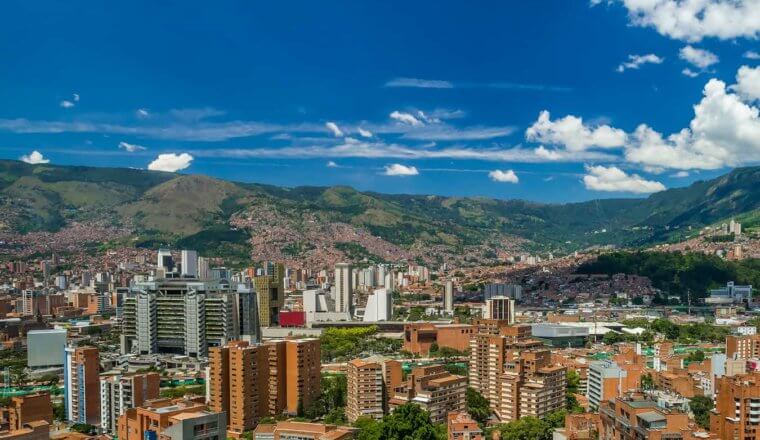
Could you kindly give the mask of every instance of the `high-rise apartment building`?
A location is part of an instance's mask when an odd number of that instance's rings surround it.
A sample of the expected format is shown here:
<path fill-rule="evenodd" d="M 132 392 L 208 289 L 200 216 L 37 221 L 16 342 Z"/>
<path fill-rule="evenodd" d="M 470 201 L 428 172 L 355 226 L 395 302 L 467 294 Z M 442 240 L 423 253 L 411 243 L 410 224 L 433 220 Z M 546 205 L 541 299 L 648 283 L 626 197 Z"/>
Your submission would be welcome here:
<path fill-rule="evenodd" d="M 752 359 L 760 357 L 760 335 L 748 335 L 744 336 L 730 335 L 726 339 L 726 355 L 728 359 Z"/>
<path fill-rule="evenodd" d="M 515 300 L 504 296 L 497 296 L 486 300 L 484 318 L 505 321 L 509 324 L 514 324 L 515 320 Z"/>
<path fill-rule="evenodd" d="M 210 349 L 209 362 L 209 399 L 211 410 L 228 413 L 228 436 L 239 438 L 244 431 L 252 429 L 261 416 L 275 416 L 284 413 L 297 414 L 312 404 L 320 394 L 320 363 L 321 354 L 318 339 L 297 339 L 268 341 L 262 344 L 250 344 L 245 341 L 234 341 L 222 347 L 214 347 Z"/>
<path fill-rule="evenodd" d="M 466 400 L 467 378 L 463 376 L 449 374 L 441 364 L 413 368 L 406 381 L 396 388 L 393 397 L 388 401 L 391 410 L 406 403 L 415 403 L 428 412 L 432 421 L 437 424 L 446 422 L 448 414 L 453 411 L 466 411 Z"/>
<path fill-rule="evenodd" d="M 339 263 L 335 265 L 335 290 L 336 312 L 342 312 L 351 314 L 353 305 L 352 265 L 346 263 Z"/>
<path fill-rule="evenodd" d="M 5 440 L 48 440 L 50 436 L 50 426 L 53 422 L 53 412 L 49 393 L 41 392 L 29 395 L 13 397 L 8 405 L 0 409 L 5 425 L 0 432 L 0 439 Z"/>
<path fill-rule="evenodd" d="M 284 305 L 284 285 L 285 269 L 283 265 L 279 263 L 272 263 L 267 269 L 266 274 L 254 277 L 253 282 L 258 300 L 258 304 L 260 319 L 260 324 L 262 327 L 277 326 L 279 319 L 279 312 Z"/>
<path fill-rule="evenodd" d="M 552 364 L 551 359 L 551 352 L 547 349 L 530 349 L 521 351 L 509 351 L 502 376 L 496 387 L 499 394 L 498 404 L 495 412 L 502 422 L 514 421 L 527 416 L 542 418 L 552 412 L 565 408 L 566 404 L 566 367 Z"/>
<path fill-rule="evenodd" d="M 715 407 L 710 416 L 710 429 L 712 433 L 716 434 L 722 439 L 755 439 L 760 438 L 760 372 L 752 372 L 752 373 L 730 377 L 726 376 L 716 378 L 715 387 L 716 400 Z"/>
<path fill-rule="evenodd" d="M 347 402 L 345 411 L 348 421 L 353 423 L 360 417 L 365 416 L 380 420 L 388 411 L 388 399 L 393 393 L 395 388 L 402 383 L 402 370 L 400 362 L 380 357 L 371 357 L 364 359 L 356 359 L 349 362 L 347 366 Z"/>
<path fill-rule="evenodd" d="M 192 250 L 181 250 L 181 257 L 182 260 L 181 265 L 181 274 L 183 277 L 194 278 L 198 278 L 198 256 L 196 251 Z"/>
<path fill-rule="evenodd" d="M 98 426 L 100 422 L 100 413 L 99 356 L 98 349 L 93 347 L 68 347 L 65 349 L 64 378 L 65 389 L 64 400 L 67 421 L 75 423 L 85 423 Z"/>
<path fill-rule="evenodd" d="M 166 273 L 171 272 L 174 267 L 174 261 L 170 249 L 160 248 L 157 253 L 157 262 L 156 264 L 157 268 L 161 268 Z"/>
<path fill-rule="evenodd" d="M 153 373 L 105 376 L 100 379 L 101 427 L 105 432 L 116 433 L 118 417 L 125 413 L 126 409 L 141 406 L 148 400 L 159 398 L 160 378 L 158 373 Z"/>
<path fill-rule="evenodd" d="M 226 413 L 228 432 L 228 437 L 240 438 L 243 432 L 254 428 L 259 417 L 265 412 L 261 405 L 260 397 L 265 395 L 260 391 L 266 389 L 269 365 L 266 351 L 262 346 L 250 344 L 244 341 L 234 341 L 223 347 L 211 348 L 209 357 L 210 367 L 209 387 L 210 393 L 210 407 L 213 411 Z"/>

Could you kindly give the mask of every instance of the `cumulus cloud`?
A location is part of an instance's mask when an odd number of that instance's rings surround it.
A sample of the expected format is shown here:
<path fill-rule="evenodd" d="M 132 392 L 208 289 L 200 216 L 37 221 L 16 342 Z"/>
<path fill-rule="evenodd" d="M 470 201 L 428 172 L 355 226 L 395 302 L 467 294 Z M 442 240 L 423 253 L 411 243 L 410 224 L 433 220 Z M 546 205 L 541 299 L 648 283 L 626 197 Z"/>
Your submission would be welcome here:
<path fill-rule="evenodd" d="M 582 151 L 591 147 L 606 148 L 622 147 L 626 140 L 626 133 L 622 130 L 613 128 L 608 125 L 591 126 L 584 124 L 582 118 L 570 115 L 563 118 L 551 121 L 549 111 L 542 111 L 534 124 L 526 130 L 526 139 L 531 141 L 563 146 L 570 151 Z"/>
<path fill-rule="evenodd" d="M 494 170 L 489 172 L 488 175 L 491 180 L 496 182 L 507 183 L 518 183 L 519 179 L 513 170 Z"/>
<path fill-rule="evenodd" d="M 400 122 L 406 124 L 413 126 L 420 126 L 424 125 L 422 121 L 410 113 L 394 111 L 390 115 L 389 114 L 390 118 Z"/>
<path fill-rule="evenodd" d="M 621 73 L 629 69 L 639 69 L 642 65 L 647 64 L 661 64 L 665 59 L 653 54 L 648 54 L 644 55 L 628 55 L 628 61 L 622 63 L 615 69 Z"/>
<path fill-rule="evenodd" d="M 442 80 L 434 80 L 414 78 L 408 78 L 403 77 L 399 78 L 396 78 L 386 82 L 385 87 L 399 87 L 422 88 L 445 89 L 450 89 L 454 87 L 451 82 Z"/>
<path fill-rule="evenodd" d="M 337 163 L 334 161 L 328 161 L 326 165 L 327 167 L 331 168 L 335 168 L 339 167 Z"/>
<path fill-rule="evenodd" d="M 718 56 L 711 52 L 703 49 L 696 48 L 690 45 L 688 45 L 680 49 L 679 54 L 679 58 L 686 61 L 694 66 L 703 70 L 710 66 L 719 62 Z"/>
<path fill-rule="evenodd" d="M 620 0 L 627 9 L 631 23 L 637 26 L 655 28 L 659 34 L 675 39 L 693 42 L 698 42 L 704 38 L 715 37 L 723 40 L 741 37 L 755 39 L 760 31 L 760 0 Z"/>
<path fill-rule="evenodd" d="M 738 71 L 736 77 L 737 83 L 729 88 L 738 93 L 744 100 L 749 102 L 760 99 L 760 66 L 753 68 L 746 66 L 741 66 Z"/>
<path fill-rule="evenodd" d="M 140 151 L 143 151 L 147 149 L 146 147 L 140 145 L 127 143 L 128 142 L 123 142 L 123 141 L 119 143 L 118 148 L 123 149 L 128 152 L 132 153 Z"/>
<path fill-rule="evenodd" d="M 159 171 L 174 172 L 188 168 L 193 160 L 193 156 L 187 153 L 176 154 L 174 153 L 159 154 L 158 157 L 147 166 L 149 170 Z"/>
<path fill-rule="evenodd" d="M 361 127 L 357 127 L 357 130 L 361 137 L 369 138 L 373 136 L 373 133 L 369 130 L 365 129 Z"/>
<path fill-rule="evenodd" d="M 35 150 L 30 153 L 31 154 L 21 156 L 19 159 L 24 162 L 30 164 L 46 164 L 50 162 L 50 160 L 46 158 L 39 151 Z"/>
<path fill-rule="evenodd" d="M 690 175 L 689 172 L 685 171 L 680 171 L 670 176 L 676 178 L 684 178 L 689 176 Z"/>
<path fill-rule="evenodd" d="M 389 176 L 412 176 L 420 174 L 418 170 L 415 166 L 408 166 L 396 163 L 397 164 L 393 164 L 385 166 L 383 174 Z"/>
<path fill-rule="evenodd" d="M 327 122 L 325 125 L 328 130 L 330 130 L 335 137 L 343 137 L 344 135 L 343 131 L 339 128 L 337 124 L 333 122 Z"/>
<path fill-rule="evenodd" d="M 644 124 L 640 125 L 631 137 L 630 145 L 626 149 L 625 156 L 627 160 L 644 165 L 686 170 L 693 169 L 716 169 L 760 160 L 760 109 L 743 100 L 743 96 L 737 93 L 731 93 L 724 82 L 716 79 L 711 79 L 704 87 L 702 100 L 694 107 L 694 116 L 688 127 L 666 137 Z M 742 83 L 741 90 L 750 96 L 754 93 L 745 70 L 745 76 L 737 76 Z M 729 89 L 739 89 L 738 84 Z"/>
<path fill-rule="evenodd" d="M 755 51 L 748 51 L 743 54 L 743 56 L 744 58 L 752 60 L 760 60 L 760 53 L 759 53 Z"/>
<path fill-rule="evenodd" d="M 661 182 L 647 180 L 636 174 L 627 174 L 619 168 L 614 166 L 586 166 L 587 174 L 583 178 L 584 185 L 588 189 L 597 191 L 616 192 L 628 192 L 642 194 L 652 193 L 665 190 L 665 186 Z"/>
<path fill-rule="evenodd" d="M 59 104 L 60 107 L 68 109 L 68 108 L 72 108 L 75 106 L 74 102 L 67 100 L 61 100 Z"/>

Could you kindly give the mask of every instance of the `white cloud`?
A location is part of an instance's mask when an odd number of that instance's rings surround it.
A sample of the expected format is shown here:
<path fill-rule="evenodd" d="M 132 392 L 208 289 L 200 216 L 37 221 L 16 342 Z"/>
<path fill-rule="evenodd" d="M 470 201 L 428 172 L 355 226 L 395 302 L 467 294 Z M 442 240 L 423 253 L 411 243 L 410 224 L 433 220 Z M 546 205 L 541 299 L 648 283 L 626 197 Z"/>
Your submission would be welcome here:
<path fill-rule="evenodd" d="M 400 87 L 423 88 L 446 89 L 450 89 L 454 87 L 451 82 L 442 80 L 435 80 L 412 78 L 406 78 L 402 77 L 400 78 L 396 78 L 386 82 L 385 87 Z"/>
<path fill-rule="evenodd" d="M 661 34 L 674 39 L 694 42 L 698 42 L 704 38 L 715 37 L 723 40 L 741 37 L 753 39 L 757 37 L 760 32 L 760 0 L 620 0 L 628 11 L 630 20 L 634 25 L 642 27 L 651 27 Z"/>
<path fill-rule="evenodd" d="M 127 151 L 127 152 L 134 153 L 132 152 L 142 151 L 148 149 L 145 147 L 140 145 L 127 143 L 128 142 L 123 142 L 123 141 L 119 143 L 118 147 Z"/>
<path fill-rule="evenodd" d="M 357 127 L 357 130 L 361 137 L 369 138 L 373 136 L 373 134 L 372 132 L 361 127 Z"/>
<path fill-rule="evenodd" d="M 647 64 L 661 64 L 665 59 L 653 54 L 647 54 L 645 55 L 628 55 L 628 61 L 621 63 L 616 69 L 617 71 L 622 73 L 626 70 L 631 69 L 639 69 L 642 65 Z"/>
<path fill-rule="evenodd" d="M 385 166 L 383 174 L 389 176 L 412 176 L 420 174 L 418 170 L 415 166 L 408 166 L 396 163 L 397 164 L 393 164 Z"/>
<path fill-rule="evenodd" d="M 79 102 L 80 100 L 80 95 L 76 93 L 75 93 L 72 95 L 74 102 Z"/>
<path fill-rule="evenodd" d="M 140 119 L 144 119 L 149 117 L 150 116 L 150 112 L 146 109 L 144 108 L 140 108 L 135 111 L 135 113 L 136 117 Z"/>
<path fill-rule="evenodd" d="M 699 76 L 699 73 L 692 70 L 688 68 L 684 68 L 682 71 L 682 74 L 691 78 L 695 78 L 695 77 Z"/>
<path fill-rule="evenodd" d="M 488 175 L 490 179 L 496 182 L 509 183 L 518 183 L 519 179 L 513 170 L 494 170 L 489 172 Z"/>
<path fill-rule="evenodd" d="M 749 102 L 760 99 L 760 66 L 753 68 L 746 66 L 741 66 L 738 71 L 736 77 L 737 83 L 729 88 L 738 93 L 744 100 Z"/>
<path fill-rule="evenodd" d="M 72 108 L 75 106 L 74 102 L 67 100 L 62 100 L 61 102 L 60 100 L 59 106 L 63 108 Z"/>
<path fill-rule="evenodd" d="M 582 118 L 570 115 L 552 122 L 549 111 L 542 111 L 534 124 L 526 130 L 526 138 L 530 141 L 564 146 L 568 151 L 581 151 L 592 147 L 607 148 L 622 147 L 625 143 L 626 135 L 623 130 L 613 128 L 608 125 L 600 125 L 592 127 L 584 124 Z"/>
<path fill-rule="evenodd" d="M 625 152 L 626 159 L 639 164 L 685 170 L 694 169 L 715 169 L 760 161 L 760 109 L 742 100 L 738 93 L 728 93 L 726 83 L 712 78 L 704 87 L 703 98 L 694 108 L 694 116 L 689 126 L 666 137 L 644 124 L 639 126 L 631 137 L 631 141 Z M 743 89 L 751 93 L 745 84 Z M 730 88 L 735 89 L 738 85 Z"/>
<path fill-rule="evenodd" d="M 327 122 L 325 125 L 328 130 L 330 130 L 335 137 L 342 137 L 345 135 L 335 122 Z"/>
<path fill-rule="evenodd" d="M 337 163 L 334 161 L 328 161 L 326 165 L 327 167 L 331 168 L 335 168 L 339 167 Z"/>
<path fill-rule="evenodd" d="M 38 151 L 34 149 L 30 154 L 21 156 L 20 159 L 22 161 L 29 164 L 46 164 L 50 162 L 50 160 L 46 158 Z"/>
<path fill-rule="evenodd" d="M 759 53 L 755 51 L 748 51 L 743 54 L 743 56 L 744 58 L 752 60 L 760 60 L 760 53 Z"/>
<path fill-rule="evenodd" d="M 688 45 L 680 49 L 678 57 L 703 70 L 710 66 L 719 62 L 719 57 L 712 52 Z"/>
<path fill-rule="evenodd" d="M 189 167 L 193 159 L 193 156 L 187 153 L 177 154 L 173 153 L 159 154 L 158 157 L 147 166 L 149 170 L 172 172 L 180 171 Z"/>
<path fill-rule="evenodd" d="M 684 178 L 689 176 L 690 174 L 689 172 L 685 171 L 680 171 L 678 172 L 673 174 L 671 177 L 678 178 Z"/>
<path fill-rule="evenodd" d="M 665 190 L 665 186 L 661 182 L 647 180 L 636 174 L 628 175 L 618 167 L 612 166 L 608 167 L 602 166 L 587 166 L 586 170 L 588 174 L 583 177 L 583 181 L 586 188 L 591 190 L 611 192 L 627 192 L 643 194 L 656 192 Z"/>
<path fill-rule="evenodd" d="M 389 114 L 390 118 L 408 125 L 415 126 L 421 126 L 425 124 L 413 115 L 405 112 L 394 111 L 390 115 Z"/>

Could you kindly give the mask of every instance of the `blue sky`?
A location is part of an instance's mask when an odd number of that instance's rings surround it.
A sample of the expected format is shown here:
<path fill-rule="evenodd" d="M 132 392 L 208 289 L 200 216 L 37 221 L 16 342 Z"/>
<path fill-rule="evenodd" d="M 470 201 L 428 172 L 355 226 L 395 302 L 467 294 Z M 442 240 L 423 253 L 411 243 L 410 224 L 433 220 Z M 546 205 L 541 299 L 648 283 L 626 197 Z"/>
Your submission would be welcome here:
<path fill-rule="evenodd" d="M 683 2 L 679 0 L 557 1 L 517 2 L 285 2 L 90 2 L 6 1 L 0 21 L 0 157 L 58 164 L 152 168 L 281 185 L 346 185 L 379 192 L 490 196 L 553 202 L 636 196 L 720 175 L 735 166 L 756 164 L 760 157 L 760 67 L 760 0 Z"/>

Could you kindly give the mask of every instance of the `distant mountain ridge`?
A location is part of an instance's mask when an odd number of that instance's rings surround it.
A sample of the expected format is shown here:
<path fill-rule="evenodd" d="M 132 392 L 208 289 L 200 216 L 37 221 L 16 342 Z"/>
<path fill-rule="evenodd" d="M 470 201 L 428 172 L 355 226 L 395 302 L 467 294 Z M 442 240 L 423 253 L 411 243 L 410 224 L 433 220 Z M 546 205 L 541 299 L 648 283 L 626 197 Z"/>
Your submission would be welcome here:
<path fill-rule="evenodd" d="M 687 187 L 667 190 L 642 199 L 602 199 L 578 203 L 548 204 L 474 197 L 455 197 L 415 195 L 393 195 L 359 191 L 345 186 L 285 188 L 261 184 L 231 182 L 200 175 L 189 175 L 121 168 L 105 168 L 29 164 L 6 160 L 0 162 L 0 230 L 22 232 L 59 229 L 72 221 L 107 220 L 116 225 L 132 227 L 141 237 L 169 243 L 183 242 L 212 248 L 220 243 L 228 243 L 244 253 L 252 234 L 266 232 L 275 226 L 281 228 L 278 236 L 289 237 L 281 242 L 282 252 L 293 258 L 300 258 L 299 253 L 314 252 L 309 242 L 298 237 L 316 237 L 346 225 L 364 231 L 400 249 L 434 249 L 438 252 L 464 253 L 474 250 L 476 258 L 493 259 L 498 250 L 516 248 L 566 251 L 596 245 L 641 245 L 665 240 L 690 227 L 700 227 L 734 216 L 748 216 L 760 208 L 760 167 L 738 168 L 716 179 L 696 182 Z M 336 238 L 323 244 L 334 247 L 341 242 Z M 260 245 L 270 247 L 278 239 L 274 238 Z M 376 248 L 384 243 L 368 243 Z"/>

